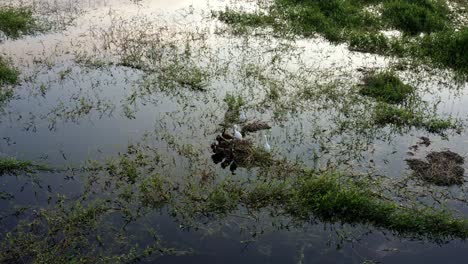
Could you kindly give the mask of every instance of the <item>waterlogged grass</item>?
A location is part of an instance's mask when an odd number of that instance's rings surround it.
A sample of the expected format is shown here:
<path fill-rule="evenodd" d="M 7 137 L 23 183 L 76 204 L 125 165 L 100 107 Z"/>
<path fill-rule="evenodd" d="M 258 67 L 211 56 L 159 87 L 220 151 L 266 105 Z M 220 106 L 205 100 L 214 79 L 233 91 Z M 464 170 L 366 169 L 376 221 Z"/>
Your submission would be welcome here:
<path fill-rule="evenodd" d="M 466 26 L 462 26 L 458 30 L 454 30 L 460 25 L 455 25 L 446 2 L 442 0 L 337 0 L 326 1 L 275 0 L 273 4 L 262 11 L 254 13 L 239 12 L 228 9 L 217 14 L 218 19 L 232 26 L 240 32 L 248 32 L 247 28 L 258 27 L 268 27 L 279 33 L 286 35 L 299 35 L 308 37 L 318 33 L 333 42 L 346 42 L 352 50 L 404 57 L 409 57 L 431 63 L 437 66 L 451 68 L 463 74 L 468 74 L 468 65 L 466 58 L 468 35 Z M 403 37 L 395 38 L 387 37 L 380 31 L 394 29 L 404 32 Z M 426 33 L 424 37 L 420 37 L 419 33 Z"/>
<path fill-rule="evenodd" d="M 4 85 L 9 84 L 11 85 L 17 83 L 18 77 L 19 74 L 17 70 L 11 67 L 8 61 L 4 58 L 0 56 L 0 88 Z"/>
<path fill-rule="evenodd" d="M 193 65 L 184 65 L 180 63 L 174 63 L 176 64 L 169 65 L 163 68 L 160 78 L 160 84 L 163 88 L 163 90 L 167 89 L 172 90 L 178 87 L 185 87 L 193 90 L 200 91 L 205 91 L 208 81 L 209 74 L 200 67 Z"/>
<path fill-rule="evenodd" d="M 438 65 L 452 68 L 457 70 L 463 74 L 468 74 L 468 56 L 465 55 L 468 54 L 468 27 L 463 27 L 462 29 L 457 31 L 451 30 L 440 32 L 423 37 L 416 45 L 420 47 L 412 47 L 411 50 L 417 51 L 418 56 L 430 58 L 432 62 Z"/>
<path fill-rule="evenodd" d="M 377 102 L 373 108 L 374 109 L 371 118 L 376 126 L 383 126 L 392 125 L 398 129 L 415 127 L 416 128 L 423 129 L 431 133 L 439 134 L 443 135 L 448 130 L 452 130 L 459 131 L 462 127 L 458 120 L 450 118 L 445 119 L 438 117 L 433 113 L 429 112 L 428 103 L 424 101 L 415 95 L 415 88 L 402 82 L 398 76 L 393 72 L 389 71 L 370 74 L 363 79 L 364 84 L 360 85 L 358 91 L 360 95 L 374 98 Z"/>
<path fill-rule="evenodd" d="M 153 261 L 157 256 L 189 254 L 190 250 L 169 247 L 158 235 L 157 231 L 151 228 L 134 228 L 143 218 L 146 222 L 155 211 L 166 210 L 181 226 L 198 228 L 210 222 L 223 221 L 231 215 L 255 215 L 267 211 L 271 217 L 287 218 L 287 225 L 295 224 L 302 226 L 314 219 L 329 223 L 340 223 L 357 224 L 390 231 L 396 234 L 417 239 L 428 238 L 435 241 L 443 241 L 454 238 L 465 239 L 468 235 L 468 220 L 454 216 L 451 212 L 420 206 L 406 206 L 382 197 L 374 189 L 377 184 L 358 177 L 347 177 L 343 174 L 331 171 L 318 173 L 302 169 L 290 170 L 273 168 L 272 174 L 281 174 L 281 177 L 271 177 L 265 167 L 265 176 L 254 179 L 241 179 L 233 177 L 222 179 L 207 179 L 196 174 L 186 176 L 181 180 L 158 173 L 159 155 L 138 146 L 130 146 L 128 152 L 106 162 L 90 162 L 82 169 L 85 173 L 82 177 L 85 183 L 83 193 L 72 199 L 60 194 L 46 207 L 33 209 L 35 213 L 23 218 L 16 228 L 5 235 L 0 244 L 0 262 L 9 262 L 21 259 L 26 262 L 43 263 L 83 262 L 90 263 L 114 261 L 121 263 L 146 260 Z M 260 224 L 253 220 L 252 225 Z"/>
<path fill-rule="evenodd" d="M 52 169 L 46 166 L 42 165 L 34 164 L 34 163 L 30 161 L 26 161 L 18 160 L 14 158 L 10 157 L 0 157 L 0 176 L 7 174 L 33 173 L 39 171 L 52 171 Z"/>
<path fill-rule="evenodd" d="M 18 80 L 19 72 L 15 69 L 11 67 L 8 61 L 4 58 L 0 56 L 0 105 L 1 105 L 6 102 L 11 98 L 13 97 L 14 93 L 11 87 L 7 87 L 5 86 L 17 84 Z"/>
<path fill-rule="evenodd" d="M 403 103 L 407 98 L 410 95 L 415 91 L 415 88 L 409 85 L 405 84 L 392 72 L 384 72 L 373 75 L 368 76 L 364 81 L 365 82 L 363 86 L 359 91 L 362 95 L 369 96 L 381 101 L 392 104 L 396 104 Z"/>
<path fill-rule="evenodd" d="M 400 128 L 410 127 L 420 128 L 432 133 L 444 135 L 447 130 L 453 130 L 457 131 L 461 129 L 461 125 L 458 121 L 451 118 L 444 119 L 442 118 L 428 116 L 422 110 L 414 109 L 404 106 L 397 106 L 384 103 L 379 103 L 374 107 L 373 119 L 376 125 L 381 126 L 385 126 L 390 124 Z"/>
<path fill-rule="evenodd" d="M 275 0 L 272 6 L 268 7 L 268 12 L 244 13 L 228 10 L 218 13 L 218 18 L 226 23 L 238 26 L 272 26 L 275 30 L 288 31 L 306 36 L 320 33 L 333 42 L 346 39 L 348 32 L 353 31 L 375 31 L 392 28 L 398 29 L 410 35 L 421 33 L 428 33 L 443 30 L 450 26 L 449 10 L 445 1 L 439 0 L 361 0 L 331 0 L 327 1 L 317 0 L 310 1 L 294 0 Z M 381 12 L 381 17 L 376 13 Z"/>
<path fill-rule="evenodd" d="M 382 16 L 383 20 L 388 23 L 391 27 L 412 35 L 423 33 L 430 33 L 447 29 L 450 23 L 449 16 L 449 10 L 447 6 L 446 1 L 442 0 L 392 0 L 388 1 L 383 1 Z"/>
<path fill-rule="evenodd" d="M 396 203 L 382 200 L 370 191 L 368 184 L 364 182 L 356 182 L 335 174 L 315 175 L 311 174 L 301 178 L 292 195 L 290 211 L 307 218 L 311 215 L 325 221 L 348 223 L 364 223 L 391 230 L 401 234 L 422 235 L 437 238 L 448 236 L 463 238 L 468 237 L 468 220 L 455 218 L 449 213 L 426 208 L 419 209 L 402 207 Z"/>
<path fill-rule="evenodd" d="M 36 21 L 33 16 L 33 12 L 28 8 L 6 7 L 0 7 L 0 30 L 7 36 L 11 38 L 17 38 L 25 34 L 29 34 L 33 32 L 37 29 Z"/>

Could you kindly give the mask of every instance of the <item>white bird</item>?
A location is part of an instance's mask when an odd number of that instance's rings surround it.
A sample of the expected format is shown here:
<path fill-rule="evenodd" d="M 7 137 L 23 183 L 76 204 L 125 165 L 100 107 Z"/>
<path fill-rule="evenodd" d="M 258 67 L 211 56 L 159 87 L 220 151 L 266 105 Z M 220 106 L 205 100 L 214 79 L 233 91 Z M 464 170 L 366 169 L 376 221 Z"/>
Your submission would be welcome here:
<path fill-rule="evenodd" d="M 239 121 L 243 123 L 244 122 L 247 120 L 247 117 L 245 112 L 241 109 L 239 115 Z"/>
<path fill-rule="evenodd" d="M 265 134 L 264 136 L 265 142 L 263 148 L 264 146 L 264 150 L 267 152 L 270 152 L 271 151 L 271 147 L 268 142 L 267 136 Z"/>
<path fill-rule="evenodd" d="M 234 125 L 233 128 L 234 138 L 240 140 L 242 140 L 242 135 L 237 129 L 237 125 Z"/>

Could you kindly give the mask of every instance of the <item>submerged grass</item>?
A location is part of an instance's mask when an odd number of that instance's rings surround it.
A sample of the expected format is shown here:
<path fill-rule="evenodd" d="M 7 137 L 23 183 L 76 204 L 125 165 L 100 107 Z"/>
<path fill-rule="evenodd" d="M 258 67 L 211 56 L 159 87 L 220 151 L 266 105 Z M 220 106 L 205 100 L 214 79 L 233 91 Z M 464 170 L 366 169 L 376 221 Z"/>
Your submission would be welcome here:
<path fill-rule="evenodd" d="M 17 38 L 24 34 L 28 34 L 31 33 L 37 29 L 36 20 L 34 19 L 32 10 L 28 8 L 8 7 L 0 7 L 0 30 L 7 36 L 11 38 Z"/>
<path fill-rule="evenodd" d="M 13 84 L 17 83 L 18 77 L 19 74 L 17 70 L 11 67 L 6 59 L 0 56 L 0 87 L 1 87 L 6 84 Z"/>
<path fill-rule="evenodd" d="M 447 130 L 454 130 L 458 132 L 461 128 L 461 124 L 459 124 L 457 120 L 450 118 L 445 119 L 436 117 L 430 117 L 422 111 L 417 109 L 413 109 L 403 106 L 397 106 L 385 103 L 378 103 L 374 109 L 373 119 L 376 125 L 380 126 L 393 125 L 398 128 L 411 127 L 419 128 L 435 134 L 444 135 Z"/>
<path fill-rule="evenodd" d="M 42 165 L 34 164 L 34 163 L 30 161 L 26 161 L 18 160 L 14 158 L 10 157 L 0 157 L 0 176 L 7 174 L 8 174 L 31 173 L 39 171 L 52 171 L 52 169 L 46 166 Z"/>
<path fill-rule="evenodd" d="M 383 1 L 382 16 L 383 20 L 387 22 L 392 27 L 409 34 L 414 35 L 421 33 L 430 33 L 447 29 L 450 23 L 449 16 L 449 10 L 447 6 L 446 1 L 442 0 L 391 0 L 389 1 Z"/>
<path fill-rule="evenodd" d="M 261 177 L 254 179 L 239 179 L 233 178 L 205 180 L 194 175 L 188 176 L 181 181 L 158 174 L 158 156 L 136 146 L 130 146 L 128 152 L 108 162 L 90 162 L 82 171 L 86 172 L 82 179 L 86 182 L 83 194 L 73 200 L 59 194 L 57 201 L 47 207 L 38 209 L 3 238 L 0 244 L 0 263 L 22 259 L 27 262 L 61 263 L 66 262 L 99 262 L 112 261 L 127 263 L 133 261 L 139 261 L 153 257 L 184 252 L 165 246 L 156 233 L 132 227 L 153 214 L 155 210 L 168 210 L 181 226 L 197 228 L 213 221 L 222 221 L 233 214 L 258 214 L 266 211 L 272 216 L 287 217 L 299 226 L 314 219 L 330 223 L 343 223 L 367 225 L 380 229 L 385 229 L 406 237 L 427 238 L 438 241 L 454 238 L 464 239 L 468 237 L 468 220 L 454 216 L 451 212 L 419 206 L 404 206 L 399 203 L 383 198 L 373 190 L 375 183 L 371 184 L 366 180 L 331 171 L 319 173 L 307 170 L 276 170 L 271 173 L 281 173 L 283 177 Z M 149 242 L 143 243 L 137 238 L 150 235 Z M 122 221 L 111 221 L 110 219 L 122 219 Z"/>
<path fill-rule="evenodd" d="M 405 84 L 392 72 L 384 72 L 368 76 L 364 81 L 365 83 L 359 92 L 363 95 L 372 97 L 378 100 L 391 104 L 396 104 L 403 103 L 409 95 L 411 95 L 415 90 L 415 88 L 409 85 Z"/>
<path fill-rule="evenodd" d="M 468 65 L 466 58 L 468 35 L 466 26 L 462 26 L 459 30 L 451 19 L 452 15 L 445 1 L 441 0 L 331 0 L 327 1 L 319 0 L 308 1 L 298 0 L 276 0 L 263 12 L 250 13 L 234 11 L 230 9 L 217 13 L 217 17 L 222 21 L 238 29 L 242 28 L 241 32 L 247 32 L 246 28 L 253 27 L 271 27 L 276 33 L 299 35 L 308 37 L 318 33 L 333 42 L 347 42 L 352 50 L 404 57 L 409 57 L 431 63 L 441 67 L 448 67 L 464 74 L 468 74 Z M 380 31 L 394 29 L 404 32 L 401 38 L 390 38 L 383 35 Z M 425 36 L 419 37 L 422 32 Z"/>
<path fill-rule="evenodd" d="M 312 214 L 322 220 L 327 221 L 346 223 L 364 223 L 391 230 L 400 234 L 421 235 L 437 239 L 444 236 L 464 238 L 468 237 L 468 220 L 455 218 L 449 213 L 428 208 L 409 208 L 401 206 L 394 202 L 384 201 L 370 191 L 369 186 L 364 182 L 356 182 L 335 174 L 325 174 L 323 175 L 310 175 L 302 178 L 292 195 L 291 203 L 293 212 L 302 216 L 307 217 Z"/>
<path fill-rule="evenodd" d="M 14 94 L 13 90 L 9 87 L 4 87 L 8 85 L 13 85 L 17 83 L 18 81 L 19 72 L 16 69 L 12 68 L 7 60 L 1 56 L 0 57 L 0 105 L 12 98 Z"/>

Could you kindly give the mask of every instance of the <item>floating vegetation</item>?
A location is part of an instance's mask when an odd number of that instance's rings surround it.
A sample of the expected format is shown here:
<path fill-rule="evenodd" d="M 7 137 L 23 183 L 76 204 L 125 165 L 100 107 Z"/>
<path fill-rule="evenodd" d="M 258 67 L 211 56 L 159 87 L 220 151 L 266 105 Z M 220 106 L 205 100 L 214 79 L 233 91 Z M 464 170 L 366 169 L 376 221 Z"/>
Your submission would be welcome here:
<path fill-rule="evenodd" d="M 444 30 L 448 28 L 450 23 L 449 14 L 449 9 L 445 0 L 420 0 L 416 1 L 408 0 L 389 0 L 387 1 L 379 1 L 383 2 L 382 11 L 382 19 L 390 25 L 393 28 L 400 30 L 408 34 L 414 35 L 421 33 L 430 33 Z"/>
<path fill-rule="evenodd" d="M 6 60 L 6 59 L 1 56 L 0 57 L 0 105 L 1 105 L 6 102 L 11 98 L 13 97 L 14 93 L 12 88 L 8 87 L 9 85 L 13 85 L 17 83 L 19 74 L 17 70 L 12 68 Z"/>
<path fill-rule="evenodd" d="M 291 202 L 298 207 L 292 206 L 294 212 L 305 217 L 309 217 L 311 213 L 323 220 L 353 223 L 362 223 L 371 224 L 379 227 L 386 228 L 404 235 L 412 235 L 416 236 L 424 234 L 433 239 L 439 239 L 445 236 L 454 236 L 465 238 L 468 236 L 468 221 L 465 219 L 457 219 L 444 212 L 434 210 L 429 208 L 413 209 L 402 207 L 393 202 L 383 201 L 370 191 L 364 182 L 354 182 L 336 175 L 325 174 L 317 177 L 306 177 L 300 180 L 299 184 Z"/>
<path fill-rule="evenodd" d="M 464 170 L 463 166 L 464 162 L 464 158 L 458 154 L 448 150 L 447 151 L 435 152 L 431 152 L 426 156 L 427 162 L 419 159 L 407 159 L 406 161 L 408 165 L 414 172 L 416 176 L 428 182 L 442 186 L 459 185 L 464 183 Z"/>
<path fill-rule="evenodd" d="M 36 21 L 33 17 L 32 10 L 28 8 L 8 7 L 0 7 L 0 31 L 4 33 L 8 37 L 13 38 L 17 38 L 22 35 L 29 34 L 33 32 L 37 29 Z"/>
<path fill-rule="evenodd" d="M 246 124 L 242 127 L 242 133 L 245 134 L 255 132 L 262 130 L 272 129 L 271 128 L 271 126 L 267 123 L 263 121 L 253 121 Z"/>
<path fill-rule="evenodd" d="M 393 72 L 384 72 L 373 75 L 367 76 L 364 80 L 364 84 L 359 92 L 363 95 L 372 97 L 378 100 L 391 104 L 399 104 L 404 102 L 408 96 L 414 92 L 415 88 L 409 85 L 404 84 Z"/>
<path fill-rule="evenodd" d="M 453 130 L 457 132 L 461 129 L 461 125 L 457 121 L 450 118 L 446 119 L 436 118 L 429 117 L 423 110 L 412 109 L 405 106 L 396 106 L 385 103 L 378 103 L 374 109 L 373 119 L 377 125 L 383 126 L 391 124 L 397 127 L 411 127 L 422 128 L 429 132 L 443 135 L 448 130 Z"/>
<path fill-rule="evenodd" d="M 12 68 L 5 58 L 4 58 L 0 56 L 0 88 L 8 84 L 12 85 L 17 83 L 19 74 L 17 70 Z"/>
<path fill-rule="evenodd" d="M 160 78 L 160 84 L 163 90 L 167 89 L 172 90 L 178 87 L 186 87 L 198 91 L 204 91 L 207 85 L 208 77 L 208 73 L 201 68 L 197 66 L 188 64 L 182 62 L 178 62 L 167 66 L 163 68 L 159 78 Z"/>
<path fill-rule="evenodd" d="M 34 163 L 30 161 L 24 161 L 9 157 L 0 157 L 0 176 L 2 176 L 6 174 L 11 174 L 15 175 L 23 173 L 34 173 L 40 171 L 52 171 L 52 169 L 44 165 L 39 165 Z"/>

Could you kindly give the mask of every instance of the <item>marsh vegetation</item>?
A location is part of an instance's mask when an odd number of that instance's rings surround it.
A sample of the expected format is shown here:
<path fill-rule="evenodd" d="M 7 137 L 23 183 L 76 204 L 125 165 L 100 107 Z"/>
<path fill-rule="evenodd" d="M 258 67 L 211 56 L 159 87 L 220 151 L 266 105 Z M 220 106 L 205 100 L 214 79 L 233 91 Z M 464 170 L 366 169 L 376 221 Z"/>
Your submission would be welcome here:
<path fill-rule="evenodd" d="M 0 263 L 131 263 L 216 262 L 222 257 L 227 263 L 258 263 L 259 259 L 274 263 L 342 262 L 347 263 L 393 263 L 424 258 L 427 251 L 465 261 L 468 230 L 468 201 L 464 162 L 468 142 L 466 81 L 468 36 L 466 5 L 463 1 L 422 0 L 323 0 L 219 1 L 215 0 L 169 1 L 96 0 L 79 2 L 38 0 L 20 1 L 0 0 Z"/>

